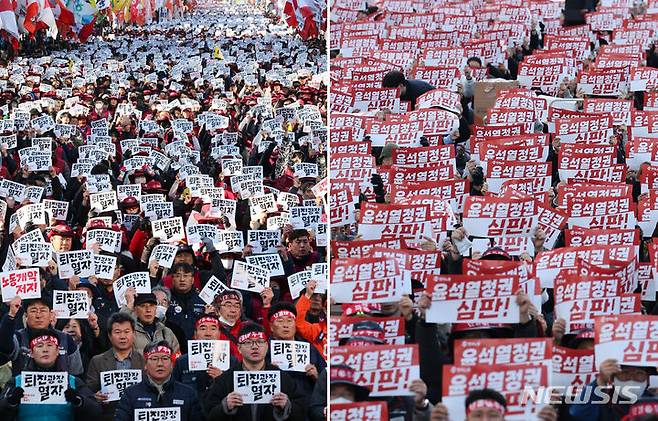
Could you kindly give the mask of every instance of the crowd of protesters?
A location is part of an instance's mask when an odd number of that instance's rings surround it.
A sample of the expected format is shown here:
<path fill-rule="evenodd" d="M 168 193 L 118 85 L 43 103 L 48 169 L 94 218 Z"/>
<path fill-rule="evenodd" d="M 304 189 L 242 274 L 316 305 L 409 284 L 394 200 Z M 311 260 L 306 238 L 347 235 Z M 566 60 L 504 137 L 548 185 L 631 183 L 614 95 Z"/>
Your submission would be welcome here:
<path fill-rule="evenodd" d="M 204 3 L 184 16 L 91 37 L 86 44 L 60 49 L 53 43 L 43 51 L 17 55 L 0 67 L 1 212 L 2 307 L 0 321 L 0 361 L 4 388 L 0 396 L 0 417 L 4 420 L 137 419 L 139 411 L 162 410 L 156 416 L 182 420 L 226 419 L 293 420 L 325 419 L 326 345 L 326 220 L 324 207 L 327 169 L 326 51 L 320 40 L 304 42 L 277 17 L 254 4 Z M 224 344 L 223 368 L 206 361 L 202 369 L 193 369 L 191 340 Z M 294 356 L 306 364 L 296 370 L 271 361 L 270 339 L 285 344 L 308 344 Z M 270 380 L 244 394 L 233 383 L 240 377 Z M 72 305 L 64 293 L 82 292 L 83 302 Z M 119 373 L 129 379 L 136 370 L 138 381 L 118 384 Z M 264 391 L 265 399 L 255 404 L 253 394 Z"/>
<path fill-rule="evenodd" d="M 383 1 L 365 3 L 345 0 L 336 2 L 331 8 L 331 192 L 331 348 L 330 397 L 332 418 L 361 412 L 367 420 L 386 414 L 391 419 L 420 420 L 658 420 L 653 378 L 658 365 L 644 345 L 652 348 L 655 335 L 636 335 L 638 328 L 653 330 L 656 322 L 656 235 L 655 132 L 647 125 L 655 116 L 656 39 L 658 19 L 655 1 L 595 1 L 578 8 L 560 1 Z M 528 392 L 548 391 L 544 399 L 526 400 Z M 631 306 L 602 304 L 602 300 L 630 300 Z M 598 118 L 606 122 L 597 129 L 586 122 Z M 609 283 L 608 292 L 596 291 L 596 283 Z M 509 280 L 513 288 L 494 289 Z M 575 130 L 569 118 L 584 124 Z M 506 320 L 509 308 L 515 317 Z"/>

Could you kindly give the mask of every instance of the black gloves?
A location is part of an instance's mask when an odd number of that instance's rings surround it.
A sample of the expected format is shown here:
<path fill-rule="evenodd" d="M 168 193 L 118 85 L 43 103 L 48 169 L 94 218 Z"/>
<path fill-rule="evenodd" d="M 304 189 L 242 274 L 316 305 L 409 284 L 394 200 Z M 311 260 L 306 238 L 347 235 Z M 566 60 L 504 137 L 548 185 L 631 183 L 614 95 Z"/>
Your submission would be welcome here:
<path fill-rule="evenodd" d="M 21 400 L 24 395 L 24 389 L 20 387 L 16 387 L 8 393 L 7 398 L 7 400 L 10 406 L 14 407 L 19 405 Z"/>
<path fill-rule="evenodd" d="M 65 392 L 65 398 L 67 402 L 71 403 L 74 407 L 78 407 L 82 405 L 82 397 L 80 397 L 74 389 L 70 388 L 68 388 Z"/>

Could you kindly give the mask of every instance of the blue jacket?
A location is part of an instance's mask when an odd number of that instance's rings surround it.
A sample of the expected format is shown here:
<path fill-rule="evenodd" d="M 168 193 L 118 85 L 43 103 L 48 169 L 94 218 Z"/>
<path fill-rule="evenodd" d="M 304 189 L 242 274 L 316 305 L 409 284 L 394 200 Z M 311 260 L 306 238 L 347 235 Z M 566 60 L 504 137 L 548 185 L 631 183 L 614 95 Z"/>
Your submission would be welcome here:
<path fill-rule="evenodd" d="M 161 396 L 155 387 L 146 376 L 143 381 L 126 389 L 120 401 L 115 414 L 115 421 L 134 421 L 134 409 L 149 408 L 181 407 L 181 421 L 199 421 L 203 420 L 195 390 L 181 383 L 171 379 L 164 385 L 164 392 Z"/>
<path fill-rule="evenodd" d="M 205 313 L 205 307 L 206 303 L 200 298 L 197 292 L 193 290 L 185 294 L 176 293 L 173 289 L 170 305 L 166 313 L 166 318 L 168 322 L 177 325 L 183 332 L 187 340 L 193 339 L 196 319 Z M 187 341 L 180 341 L 179 337 L 180 346 L 186 350 L 186 346 L 182 347 Z"/>

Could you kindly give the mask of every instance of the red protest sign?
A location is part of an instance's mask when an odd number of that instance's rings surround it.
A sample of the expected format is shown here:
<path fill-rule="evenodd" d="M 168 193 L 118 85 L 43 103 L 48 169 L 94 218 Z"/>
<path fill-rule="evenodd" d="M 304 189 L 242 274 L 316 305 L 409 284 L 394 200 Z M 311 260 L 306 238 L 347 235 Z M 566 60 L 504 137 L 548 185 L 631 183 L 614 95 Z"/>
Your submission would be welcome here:
<path fill-rule="evenodd" d="M 380 325 L 384 331 L 384 339 L 387 344 L 404 344 L 405 340 L 405 323 L 403 317 L 389 317 L 385 318 L 379 317 L 332 317 L 331 323 L 329 328 L 330 346 L 338 346 L 341 339 L 346 339 L 352 337 L 353 324 L 364 321 L 373 321 Z"/>
<path fill-rule="evenodd" d="M 370 401 L 366 402 L 340 403 L 332 403 L 331 406 L 330 415 L 328 419 L 340 421 L 356 420 L 365 421 L 376 421 L 388 419 L 388 406 L 386 402 L 380 401 Z"/>
<path fill-rule="evenodd" d="M 577 390 L 591 383 L 595 378 L 597 373 L 597 369 L 594 363 L 594 350 L 588 349 L 575 349 L 557 346 L 554 346 L 552 360 L 552 371 L 551 386 L 573 387 Z"/>
<path fill-rule="evenodd" d="M 333 247 L 332 248 L 335 254 L 335 257 L 342 258 L 361 258 L 367 256 L 371 248 L 376 247 L 396 248 L 398 249 L 402 248 L 400 239 L 377 239 L 373 240 L 364 240 L 342 241 L 335 241 L 332 243 Z"/>
<path fill-rule="evenodd" d="M 426 320 L 431 323 L 454 323 L 458 322 L 471 323 L 518 323 L 520 317 L 515 294 L 519 289 L 520 281 L 519 277 L 513 276 L 492 276 L 486 279 L 460 275 L 437 275 L 430 277 L 427 287 L 427 291 L 431 296 L 432 304 L 426 314 Z"/>
<path fill-rule="evenodd" d="M 469 196 L 465 202 L 463 217 L 463 223 L 467 233 L 474 236 L 481 237 L 512 236 L 528 236 L 537 223 L 537 206 L 534 198 L 517 199 L 493 197 Z"/>
<path fill-rule="evenodd" d="M 343 364 L 350 366 L 357 372 L 355 382 L 371 388 L 370 397 L 385 396 L 409 396 L 413 394 L 409 389 L 412 381 L 420 378 L 418 345 L 389 345 L 385 347 L 375 345 L 367 347 L 333 347 L 329 361 L 332 366 Z"/>
<path fill-rule="evenodd" d="M 461 366 L 488 365 L 515 364 L 542 363 L 549 368 L 552 355 L 552 341 L 548 338 L 516 338 L 514 339 L 467 339 L 455 341 L 454 356 L 454 364 Z"/>
<path fill-rule="evenodd" d="M 655 367 L 658 362 L 658 316 L 640 315 L 617 315 L 597 318 L 595 325 L 595 356 L 597 367 L 606 359 L 616 359 L 620 365 Z"/>

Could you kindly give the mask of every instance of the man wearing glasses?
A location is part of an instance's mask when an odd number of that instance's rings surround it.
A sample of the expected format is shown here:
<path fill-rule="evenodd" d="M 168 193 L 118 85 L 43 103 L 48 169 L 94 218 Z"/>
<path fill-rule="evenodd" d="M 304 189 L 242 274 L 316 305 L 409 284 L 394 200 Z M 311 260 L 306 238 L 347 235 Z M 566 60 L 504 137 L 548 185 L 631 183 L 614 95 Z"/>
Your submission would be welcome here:
<path fill-rule="evenodd" d="M 239 366 L 226 371 L 216 379 L 203 400 L 204 410 L 208 420 L 224 420 L 259 421 L 304 420 L 304 398 L 300 393 L 291 377 L 277 367 L 266 362 L 266 357 L 268 350 L 268 340 L 263 328 L 258 324 L 248 323 L 241 328 L 238 338 L 238 348 L 243 360 Z M 280 371 L 280 392 L 275 394 L 269 404 L 245 404 L 242 395 L 234 390 L 234 371 L 266 371 Z"/>
<path fill-rule="evenodd" d="M 201 421 L 201 415 L 198 400 L 193 389 L 171 378 L 173 367 L 172 355 L 174 351 L 166 341 L 152 342 L 144 348 L 145 365 L 144 369 L 145 377 L 142 382 L 130 387 L 126 388 L 118 406 L 115 417 L 115 421 L 134 421 L 136 410 L 144 408 L 180 408 L 180 421 Z"/>

